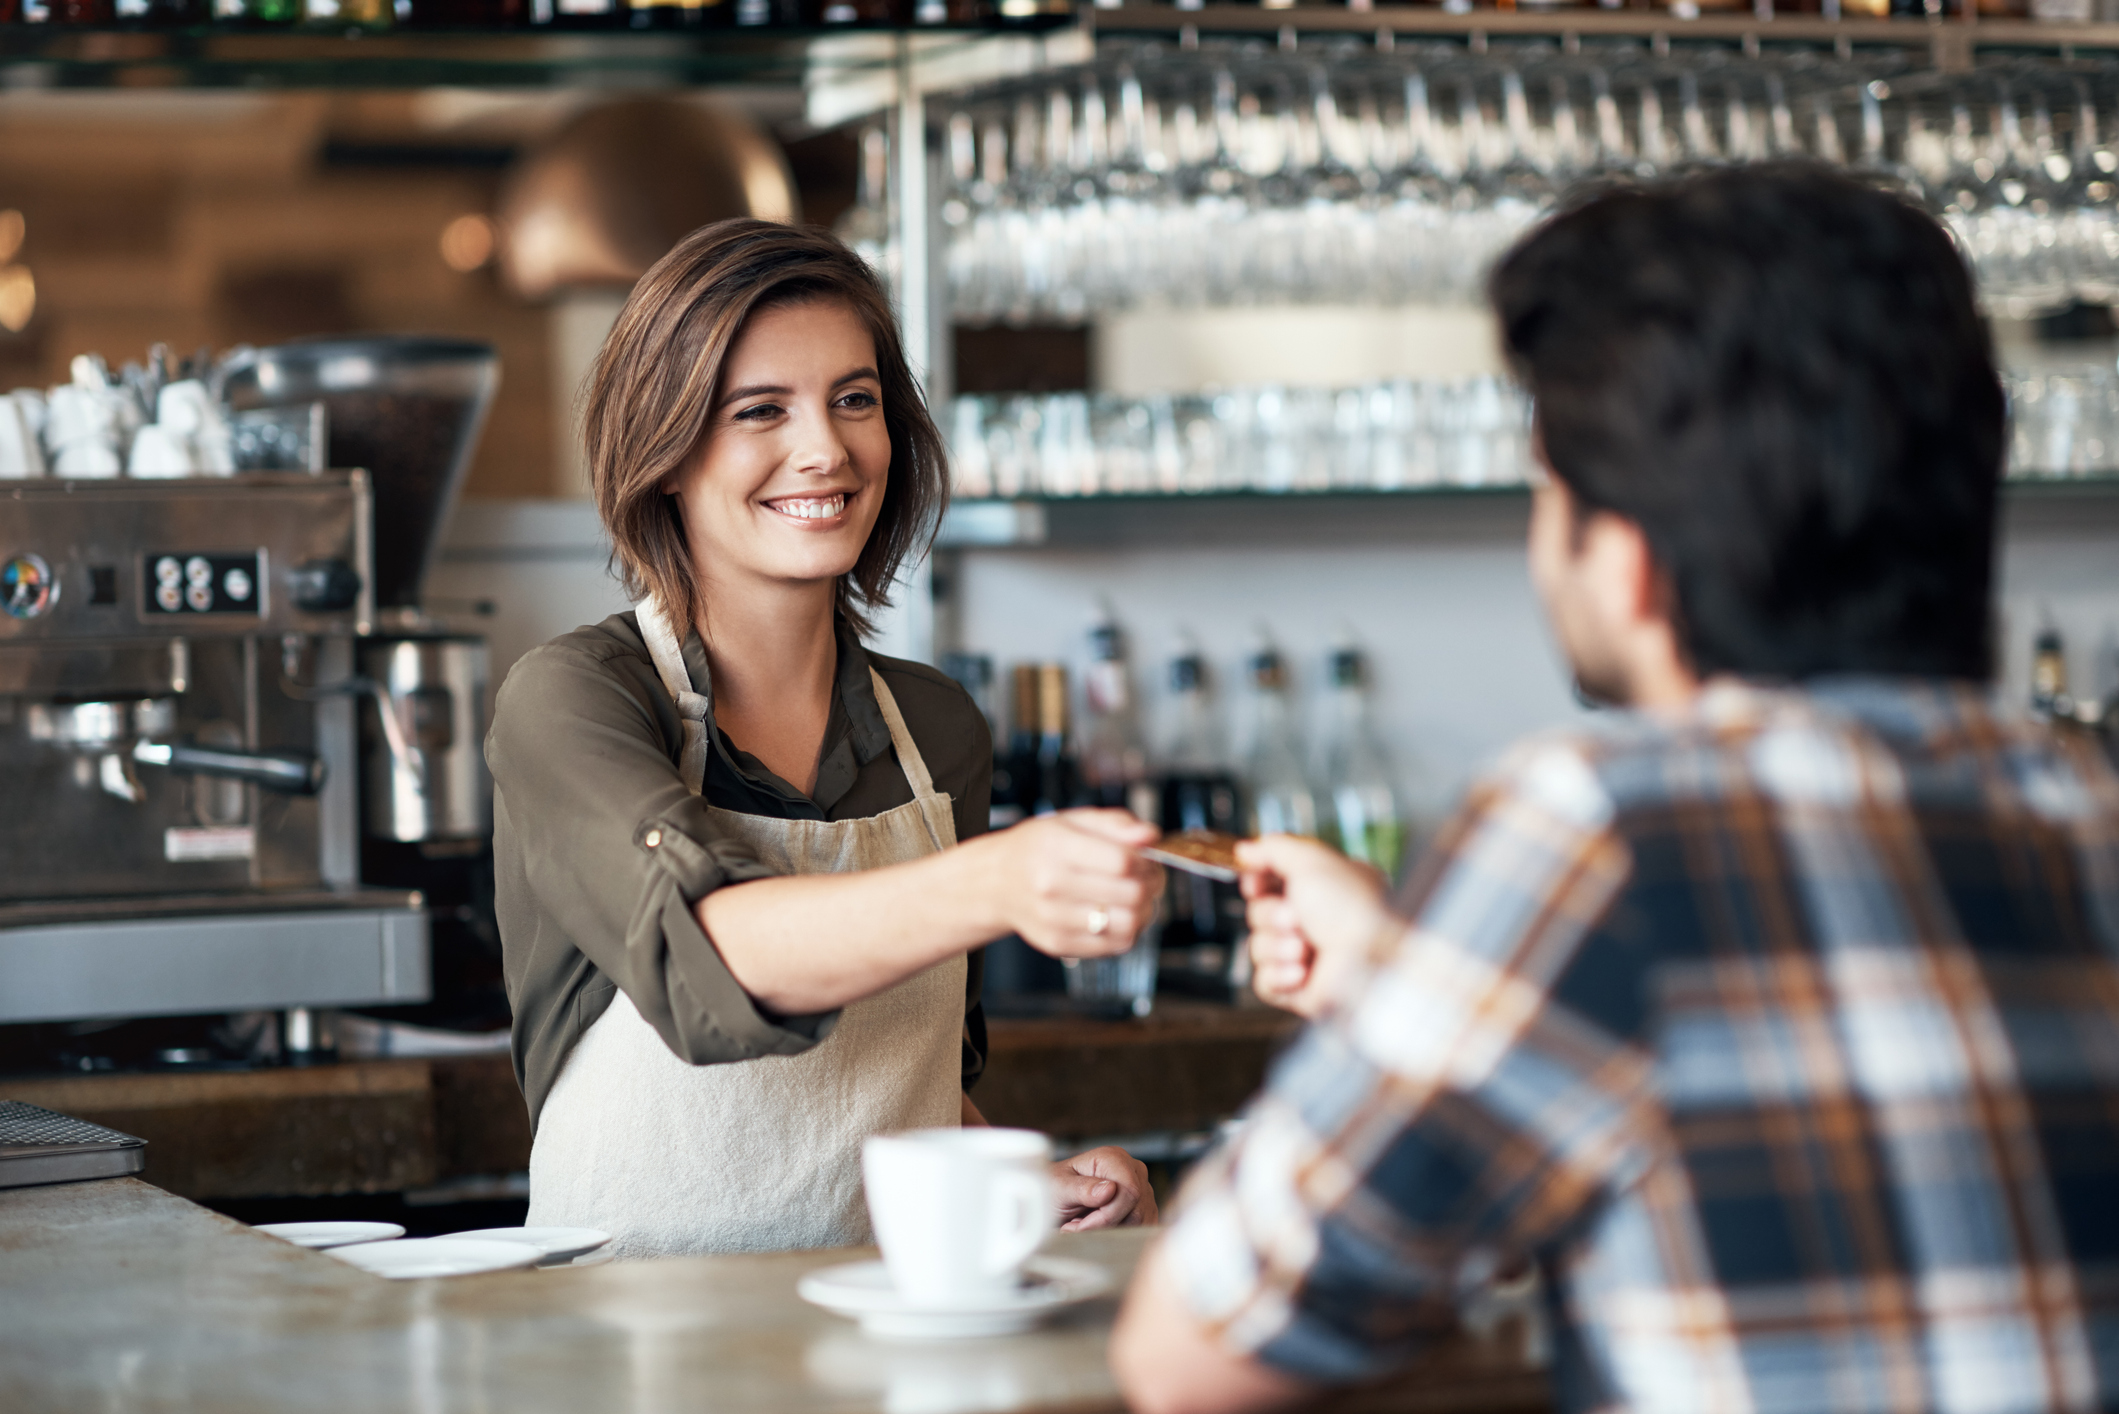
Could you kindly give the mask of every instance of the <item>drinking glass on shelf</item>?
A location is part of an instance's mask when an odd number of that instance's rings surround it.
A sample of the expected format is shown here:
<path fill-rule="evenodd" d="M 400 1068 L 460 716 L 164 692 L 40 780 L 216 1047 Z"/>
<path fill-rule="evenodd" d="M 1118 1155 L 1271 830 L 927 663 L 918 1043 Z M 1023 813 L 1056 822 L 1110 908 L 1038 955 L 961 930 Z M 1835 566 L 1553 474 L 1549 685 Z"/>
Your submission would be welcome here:
<path fill-rule="evenodd" d="M 949 413 L 956 494 L 962 498 L 1256 492 L 1277 494 L 1411 490 L 1446 485 L 1474 487 L 1521 484 L 1528 466 L 1528 403 L 1508 381 L 1489 375 L 1458 381 L 1397 379 L 1341 388 L 1260 386 L 1184 396 L 1126 397 L 1064 393 L 959 398 Z"/>
<path fill-rule="evenodd" d="M 2119 126 L 2119 62 L 2107 58 L 2036 62 L 1984 54 L 1970 73 L 1924 72 L 1898 52 L 1836 58 L 1796 49 L 1743 57 L 1703 44 L 1656 56 L 1634 42 L 1592 42 L 1569 54 L 1546 42 L 1500 42 L 1481 53 L 1446 43 L 1403 44 L 1387 51 L 1341 36 L 1281 49 L 1253 40 L 1204 43 L 1195 49 L 1108 39 L 1088 64 L 1001 82 L 957 98 L 946 111 L 941 233 L 951 303 L 962 322 L 1074 320 L 1108 309 L 1292 302 L 1475 302 L 1491 260 L 1580 180 L 1645 177 L 1714 164 L 1800 156 L 1867 169 L 1924 202 L 1955 231 L 1991 306 L 2012 313 L 2119 296 L 2119 156 L 2106 136 Z M 863 203 L 881 210 L 882 193 L 864 189 Z"/>

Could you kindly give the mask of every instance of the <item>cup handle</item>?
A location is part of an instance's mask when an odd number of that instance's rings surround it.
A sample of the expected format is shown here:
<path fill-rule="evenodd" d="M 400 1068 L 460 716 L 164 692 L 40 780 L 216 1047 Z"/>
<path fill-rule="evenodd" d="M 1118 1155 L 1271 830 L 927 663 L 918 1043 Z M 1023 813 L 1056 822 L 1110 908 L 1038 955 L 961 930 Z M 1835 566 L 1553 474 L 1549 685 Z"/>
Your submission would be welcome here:
<path fill-rule="evenodd" d="M 995 1174 L 986 1247 L 986 1270 L 989 1275 L 1001 1275 L 1019 1266 L 1040 1247 L 1051 1225 L 1053 1203 L 1051 1180 L 1046 1174 L 1010 1169 Z"/>

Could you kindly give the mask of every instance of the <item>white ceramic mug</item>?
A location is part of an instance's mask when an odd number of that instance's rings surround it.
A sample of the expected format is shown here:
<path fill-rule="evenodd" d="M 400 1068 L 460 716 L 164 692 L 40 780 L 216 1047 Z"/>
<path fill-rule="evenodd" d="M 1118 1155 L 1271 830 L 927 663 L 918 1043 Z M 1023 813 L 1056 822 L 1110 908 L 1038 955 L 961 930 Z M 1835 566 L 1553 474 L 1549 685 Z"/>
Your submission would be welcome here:
<path fill-rule="evenodd" d="M 894 1286 L 906 1299 L 921 1305 L 959 1308 L 997 1299 L 1015 1288 L 1021 1268 L 1055 1225 L 1055 1194 L 1050 1171 L 1050 1141 L 1029 1130 L 971 1127 L 921 1130 L 866 1139 L 863 1152 L 863 1172 L 871 1221 Z"/>

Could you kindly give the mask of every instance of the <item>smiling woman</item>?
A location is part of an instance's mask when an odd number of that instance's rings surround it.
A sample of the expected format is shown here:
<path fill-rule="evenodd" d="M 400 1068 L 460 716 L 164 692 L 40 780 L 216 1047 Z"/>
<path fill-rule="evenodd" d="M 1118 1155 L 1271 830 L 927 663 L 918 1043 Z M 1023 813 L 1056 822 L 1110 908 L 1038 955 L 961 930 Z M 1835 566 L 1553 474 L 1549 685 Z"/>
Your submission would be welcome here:
<path fill-rule="evenodd" d="M 1072 811 L 984 837 L 992 750 L 982 716 L 963 690 L 929 667 L 869 654 L 859 636 L 907 557 L 924 549 L 946 499 L 944 449 L 906 365 L 885 297 L 866 265 L 827 233 L 744 219 L 696 231 L 639 282 L 599 358 L 584 415 L 592 486 L 637 610 L 559 638 L 521 659 L 500 691 L 488 752 L 495 783 L 497 884 L 518 1067 L 534 1124 L 531 1222 L 611 1230 L 621 1255 L 829 1246 L 867 1240 L 858 1158 L 868 1135 L 981 1120 L 965 1093 L 984 1063 L 975 948 L 1010 931 L 1061 957 L 1123 952 L 1161 890 L 1157 870 L 1134 853 L 1156 833 L 1120 811 Z M 1059 1221 L 1077 1229 L 1153 1220 L 1155 1207 L 1140 1164 L 1109 1148 L 1058 1165 Z"/>

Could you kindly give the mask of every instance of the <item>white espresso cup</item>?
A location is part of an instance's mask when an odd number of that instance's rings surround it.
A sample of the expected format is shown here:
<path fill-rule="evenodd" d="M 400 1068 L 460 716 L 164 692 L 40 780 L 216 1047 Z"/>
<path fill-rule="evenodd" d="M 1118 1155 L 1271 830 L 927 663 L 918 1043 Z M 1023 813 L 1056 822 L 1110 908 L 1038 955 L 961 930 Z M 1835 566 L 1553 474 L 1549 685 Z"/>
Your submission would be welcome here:
<path fill-rule="evenodd" d="M 867 1138 L 863 1151 L 863 1172 L 871 1221 L 894 1287 L 913 1304 L 955 1307 L 997 1299 L 1016 1288 L 1020 1270 L 1055 1226 L 1055 1193 L 1050 1172 L 1050 1141 L 1030 1130 L 970 1127 L 929 1129 Z"/>

